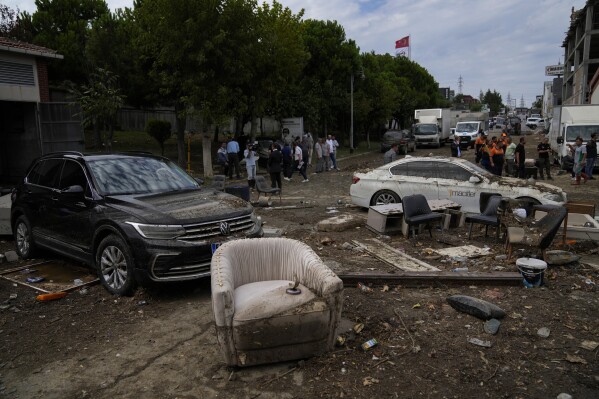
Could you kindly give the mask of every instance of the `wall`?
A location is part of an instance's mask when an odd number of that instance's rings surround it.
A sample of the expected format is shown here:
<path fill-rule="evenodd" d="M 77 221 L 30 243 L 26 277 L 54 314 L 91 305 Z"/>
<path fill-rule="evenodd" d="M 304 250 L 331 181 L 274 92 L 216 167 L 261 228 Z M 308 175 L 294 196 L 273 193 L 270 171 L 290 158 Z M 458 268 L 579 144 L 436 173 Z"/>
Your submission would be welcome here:
<path fill-rule="evenodd" d="M 33 79 L 32 84 L 20 84 L 0 83 L 0 100 L 11 101 L 36 102 L 40 102 L 40 92 L 38 74 L 38 69 L 35 57 L 31 56 L 10 53 L 5 51 L 0 51 L 0 61 L 6 63 L 0 66 L 6 74 L 10 74 L 10 69 L 14 66 L 30 66 L 33 74 Z"/>

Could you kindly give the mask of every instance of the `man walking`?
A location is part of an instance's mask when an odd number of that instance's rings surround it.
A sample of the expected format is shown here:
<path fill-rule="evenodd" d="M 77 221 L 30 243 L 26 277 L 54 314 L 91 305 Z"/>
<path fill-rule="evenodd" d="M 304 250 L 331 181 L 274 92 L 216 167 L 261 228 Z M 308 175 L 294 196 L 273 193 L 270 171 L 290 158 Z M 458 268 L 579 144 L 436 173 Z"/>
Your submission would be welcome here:
<path fill-rule="evenodd" d="M 451 144 L 450 147 L 451 153 L 451 157 L 457 157 L 457 158 L 461 157 L 460 141 L 460 137 L 458 135 L 454 135 L 454 140 Z"/>
<path fill-rule="evenodd" d="M 227 147 L 227 143 L 223 142 L 217 152 L 217 162 L 222 168 L 222 174 L 226 176 L 228 173 L 229 168 L 229 164 L 226 147 Z"/>
<path fill-rule="evenodd" d="M 252 144 L 247 143 L 247 147 L 244 151 L 244 156 L 246 160 L 246 167 L 248 184 L 250 188 L 255 188 L 256 168 L 256 159 L 257 157 Z"/>
<path fill-rule="evenodd" d="M 544 168 L 547 175 L 547 180 L 554 180 L 551 176 L 550 166 L 550 151 L 551 151 L 548 137 L 545 137 L 542 142 L 538 144 L 537 148 L 538 154 L 537 167 L 540 175 L 539 179 L 544 181 Z"/>
<path fill-rule="evenodd" d="M 515 161 L 517 168 L 519 178 L 526 178 L 525 161 L 526 157 L 525 152 L 525 137 L 520 137 L 519 143 L 516 147 L 515 152 Z"/>
<path fill-rule="evenodd" d="M 323 172 L 324 168 L 324 164 L 323 149 L 324 145 L 323 144 L 323 140 L 319 137 L 316 143 L 315 147 L 317 158 L 317 163 L 315 173 L 319 173 Z"/>
<path fill-rule="evenodd" d="M 586 147 L 587 152 L 586 161 L 586 173 L 589 179 L 594 179 L 592 175 L 593 175 L 593 169 L 596 162 L 597 156 L 597 142 L 596 144 L 597 133 L 595 132 L 591 134 L 591 139 L 587 142 Z"/>
<path fill-rule="evenodd" d="M 236 177 L 237 179 L 241 179 L 240 172 L 239 156 L 238 154 L 240 151 L 239 145 L 233 136 L 228 143 L 226 148 L 227 150 L 227 154 L 229 161 L 229 179 L 231 179 L 233 174 L 233 169 L 235 169 Z"/>
<path fill-rule="evenodd" d="M 337 166 L 336 157 L 336 151 L 339 144 L 335 138 L 335 136 L 329 135 L 328 137 L 327 144 L 329 148 L 330 157 L 331 163 L 332 164 L 331 169 L 339 170 Z"/>
<path fill-rule="evenodd" d="M 290 143 L 285 142 L 283 148 L 281 152 L 282 157 L 283 173 L 283 177 L 286 181 L 290 181 L 291 175 L 292 175 L 293 159 L 292 149 L 289 144 Z"/>
<path fill-rule="evenodd" d="M 328 171 L 331 167 L 330 162 L 330 148 L 328 144 L 328 140 L 326 140 L 322 139 L 321 143 L 323 151 L 324 167 L 324 172 Z"/>
<path fill-rule="evenodd" d="M 586 148 L 587 147 L 582 145 L 583 140 L 580 136 L 576 138 L 575 147 L 568 143 L 568 146 L 573 153 L 574 162 L 573 171 L 575 175 L 575 182 L 571 185 L 580 185 L 581 176 L 584 180 L 584 183 L 587 183 L 588 177 L 584 171 L 585 170 L 587 153 Z"/>
<path fill-rule="evenodd" d="M 304 137 L 305 145 L 308 150 L 308 166 L 312 166 L 312 158 L 314 146 L 314 140 L 310 132 L 307 132 L 305 136 Z"/>

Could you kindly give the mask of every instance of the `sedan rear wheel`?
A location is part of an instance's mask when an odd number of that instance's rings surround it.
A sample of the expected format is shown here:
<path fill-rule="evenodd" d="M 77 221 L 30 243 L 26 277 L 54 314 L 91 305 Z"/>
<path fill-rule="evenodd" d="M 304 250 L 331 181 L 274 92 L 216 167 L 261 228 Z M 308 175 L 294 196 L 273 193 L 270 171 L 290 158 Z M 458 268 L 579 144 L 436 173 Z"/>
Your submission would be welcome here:
<path fill-rule="evenodd" d="M 382 190 L 374 194 L 371 200 L 371 205 L 382 205 L 396 203 L 401 203 L 399 196 L 395 192 L 388 190 Z"/>
<path fill-rule="evenodd" d="M 132 293 L 135 287 L 135 282 L 133 272 L 134 267 L 133 260 L 127 245 L 121 238 L 115 235 L 110 235 L 102 240 L 96 252 L 96 263 L 100 280 L 107 290 L 113 294 L 118 295 L 128 295 Z"/>

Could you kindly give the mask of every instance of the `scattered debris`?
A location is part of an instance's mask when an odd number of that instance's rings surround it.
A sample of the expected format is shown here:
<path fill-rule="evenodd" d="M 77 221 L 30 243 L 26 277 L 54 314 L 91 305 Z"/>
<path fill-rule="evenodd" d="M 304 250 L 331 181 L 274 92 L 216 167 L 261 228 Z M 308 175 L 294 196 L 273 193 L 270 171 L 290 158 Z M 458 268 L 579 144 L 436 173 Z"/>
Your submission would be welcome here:
<path fill-rule="evenodd" d="M 571 363 L 583 364 L 587 364 L 587 361 L 581 357 L 577 355 L 573 355 L 567 354 L 565 360 Z"/>
<path fill-rule="evenodd" d="M 346 338 L 340 335 L 336 337 L 336 345 L 341 347 L 342 346 L 345 344 L 346 340 Z"/>
<path fill-rule="evenodd" d="M 46 279 L 43 277 L 38 276 L 36 277 L 30 277 L 26 278 L 26 282 L 31 283 L 38 283 L 43 281 Z"/>
<path fill-rule="evenodd" d="M 19 258 L 16 252 L 17 251 L 8 251 L 4 253 L 4 258 L 5 256 L 6 261 L 10 263 L 18 261 Z"/>
<path fill-rule="evenodd" d="M 599 343 L 594 341 L 585 340 L 581 342 L 581 343 L 579 346 L 584 349 L 591 351 L 594 351 L 598 346 L 599 348 Z"/>
<path fill-rule="evenodd" d="M 545 252 L 545 261 L 550 265 L 563 265 L 568 264 L 579 261 L 581 257 L 571 252 L 562 250 L 551 250 Z"/>
<path fill-rule="evenodd" d="M 400 251 L 377 239 L 369 239 L 374 244 L 365 244 L 359 241 L 353 240 L 352 243 L 378 259 L 401 270 L 408 271 L 439 271 L 439 269 L 424 262 L 408 255 Z"/>
<path fill-rule="evenodd" d="M 558 399 L 573 399 L 572 395 L 565 393 L 561 393 L 555 398 Z"/>
<path fill-rule="evenodd" d="M 539 336 L 542 338 L 548 338 L 550 335 L 550 329 L 546 327 L 541 327 L 543 328 L 538 329 L 537 334 Z"/>
<path fill-rule="evenodd" d="M 505 254 L 501 255 L 494 256 L 496 257 L 494 258 L 496 261 L 507 260 L 507 255 Z"/>
<path fill-rule="evenodd" d="M 455 257 L 466 258 L 473 258 L 490 255 L 490 248 L 486 247 L 481 248 L 473 245 L 466 245 L 462 246 L 434 250 L 436 253 L 440 255 L 455 258 Z"/>
<path fill-rule="evenodd" d="M 501 322 L 494 318 L 485 322 L 483 327 L 485 332 L 492 335 L 498 334 L 497 333 L 501 324 Z"/>
<path fill-rule="evenodd" d="M 365 326 L 364 323 L 359 323 L 355 325 L 354 324 L 353 331 L 357 334 L 358 334 L 363 330 Z"/>
<path fill-rule="evenodd" d="M 372 289 L 364 284 L 360 282 L 357 284 L 357 288 L 364 292 L 372 292 Z"/>
<path fill-rule="evenodd" d="M 369 377 L 365 377 L 363 381 L 363 386 L 368 386 L 372 385 L 376 383 L 379 383 L 379 380 L 373 377 L 367 376 Z"/>
<path fill-rule="evenodd" d="M 263 228 L 263 237 L 280 237 L 284 234 L 283 233 L 282 229 L 272 228 Z"/>
<path fill-rule="evenodd" d="M 365 342 L 361 345 L 362 350 L 364 351 L 368 351 L 372 349 L 374 347 L 378 345 L 378 341 L 377 340 L 373 338 Z"/>
<path fill-rule="evenodd" d="M 493 347 L 491 341 L 484 341 L 477 338 L 469 338 L 468 341 L 470 343 L 479 346 L 489 348 Z"/>
<path fill-rule="evenodd" d="M 469 314 L 481 319 L 486 320 L 493 318 L 503 318 L 506 314 L 504 310 L 493 304 L 484 300 L 464 295 L 454 295 L 447 298 L 447 302 L 456 310 Z"/>
<path fill-rule="evenodd" d="M 48 301 L 60 299 L 65 297 L 68 294 L 65 292 L 53 292 L 55 293 L 41 294 L 36 296 L 36 300 L 41 301 Z"/>
<path fill-rule="evenodd" d="M 342 249 L 348 250 L 352 250 L 356 247 L 355 246 L 347 242 L 344 242 L 341 246 Z"/>
<path fill-rule="evenodd" d="M 334 242 L 334 240 L 329 237 L 324 237 L 320 240 L 320 244 L 323 245 L 327 246 L 333 244 Z"/>

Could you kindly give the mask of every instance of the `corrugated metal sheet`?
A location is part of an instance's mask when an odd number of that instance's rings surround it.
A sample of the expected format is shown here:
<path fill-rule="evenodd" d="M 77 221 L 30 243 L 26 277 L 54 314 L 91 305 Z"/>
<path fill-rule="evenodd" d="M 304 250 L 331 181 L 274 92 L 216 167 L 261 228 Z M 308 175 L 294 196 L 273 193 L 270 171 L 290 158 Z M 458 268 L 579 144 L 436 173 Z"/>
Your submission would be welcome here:
<path fill-rule="evenodd" d="M 34 86 L 35 84 L 33 65 L 29 64 L 17 63 L 5 61 L 0 61 L 0 84 L 20 85 L 27 86 Z"/>

